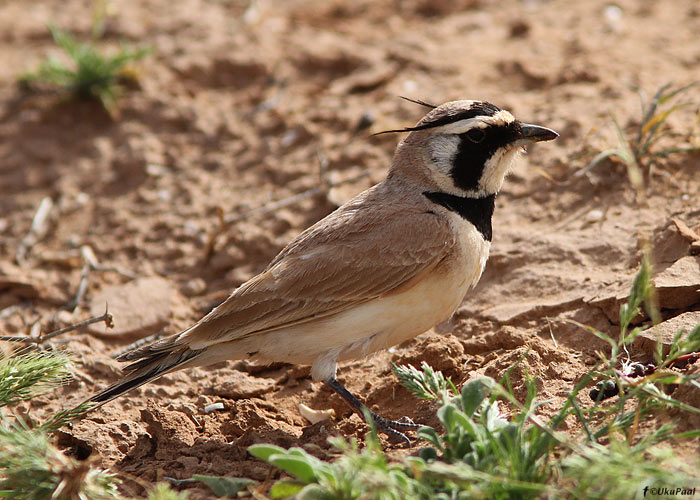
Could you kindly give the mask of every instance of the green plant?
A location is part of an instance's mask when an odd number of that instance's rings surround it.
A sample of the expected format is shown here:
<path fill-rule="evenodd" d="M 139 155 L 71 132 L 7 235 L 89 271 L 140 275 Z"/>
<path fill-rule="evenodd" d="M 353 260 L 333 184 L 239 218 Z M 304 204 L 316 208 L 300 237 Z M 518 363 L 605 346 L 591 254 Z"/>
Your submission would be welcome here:
<path fill-rule="evenodd" d="M 117 497 L 117 480 L 114 475 L 93 467 L 88 462 L 81 462 L 65 455 L 51 444 L 48 432 L 60 426 L 73 416 L 73 412 L 61 412 L 35 428 L 31 428 L 24 420 L 11 418 L 4 413 L 0 413 L 0 497 L 11 499 L 82 499 L 99 500 Z M 65 382 L 70 378 L 68 358 L 56 351 L 24 352 L 12 357 L 0 357 L 0 410 L 18 402 L 28 400 L 45 391 Z"/>
<path fill-rule="evenodd" d="M 66 65 L 61 59 L 49 58 L 42 62 L 37 70 L 23 76 L 20 81 L 24 85 L 29 87 L 44 84 L 61 89 L 78 98 L 89 98 L 99 100 L 106 110 L 113 114 L 116 108 L 116 102 L 123 88 L 123 84 L 130 80 L 134 80 L 134 75 L 127 70 L 129 64 L 142 58 L 149 53 L 150 49 L 140 48 L 132 49 L 123 45 L 115 55 L 106 55 L 99 51 L 93 42 L 81 43 L 69 33 L 52 26 L 50 29 L 54 42 L 63 50 L 70 60 L 70 65 Z"/>
<path fill-rule="evenodd" d="M 222 477 L 205 475 L 193 474 L 193 479 L 207 485 L 217 497 L 225 497 L 232 498 L 236 496 L 238 492 L 243 490 L 250 484 L 254 483 L 252 479 L 229 477 Z"/>
<path fill-rule="evenodd" d="M 54 351 L 25 351 L 13 356 L 0 356 L 0 498 L 14 500 L 102 500 L 122 498 L 118 491 L 120 481 L 116 475 L 96 467 L 89 461 L 79 461 L 66 455 L 51 443 L 50 433 L 85 411 L 86 406 L 82 405 L 72 410 L 60 412 L 39 425 L 31 426 L 26 420 L 11 417 L 6 411 L 11 405 L 28 400 L 70 379 L 69 360 L 65 355 Z M 186 494 L 172 491 L 167 485 L 157 485 L 149 495 L 148 500 L 186 500 Z"/>
<path fill-rule="evenodd" d="M 609 394 L 621 394 L 615 406 L 606 407 L 606 411 L 618 414 L 617 419 L 605 425 L 610 426 L 633 418 L 636 422 L 641 417 L 658 407 L 676 407 L 692 413 L 700 413 L 700 409 L 689 406 L 674 399 L 668 395 L 668 389 L 677 384 L 689 384 L 700 388 L 697 375 L 682 375 L 668 369 L 678 357 L 700 350 L 700 324 L 688 332 L 677 331 L 668 353 L 664 356 L 658 343 L 655 352 L 655 365 L 651 373 L 645 373 L 646 368 L 641 367 L 643 376 L 639 377 L 637 364 L 631 361 L 627 347 L 648 326 L 637 326 L 630 329 L 633 320 L 642 314 L 642 305 L 654 324 L 658 322 L 659 313 L 651 280 L 652 271 L 649 256 L 645 255 L 642 260 L 641 267 L 634 280 L 627 301 L 620 308 L 620 334 L 617 340 L 593 328 L 583 325 L 579 325 L 610 345 L 610 354 L 598 352 L 599 362 L 588 374 L 603 380 L 597 385 L 610 384 L 616 389 Z M 635 403 L 634 414 L 626 410 L 625 403 L 629 400 Z M 606 398 L 599 392 L 592 392 L 591 396 L 599 401 Z"/>
<path fill-rule="evenodd" d="M 656 147 L 661 139 L 670 133 L 666 123 L 669 116 L 680 109 L 687 107 L 690 103 L 672 104 L 674 99 L 700 83 L 695 81 L 691 84 L 673 89 L 671 82 L 659 88 L 648 103 L 642 92 L 639 92 L 641 107 L 641 118 L 635 132 L 631 136 L 627 136 L 614 116 L 611 119 L 617 134 L 618 146 L 604 150 L 595 156 L 585 168 L 579 171 L 578 175 L 587 172 L 605 160 L 611 158 L 616 158 L 626 166 L 629 178 L 634 187 L 639 190 L 643 188 L 645 178 L 648 174 L 651 163 L 655 158 L 664 157 L 676 153 L 700 151 L 700 143 L 687 146 L 658 149 Z"/>
<path fill-rule="evenodd" d="M 187 494 L 183 492 L 179 492 L 173 491 L 167 483 L 158 483 L 151 491 L 148 496 L 148 500 L 187 500 Z"/>
<path fill-rule="evenodd" d="M 346 441 L 341 438 L 332 438 L 332 443 L 342 454 L 336 462 L 332 463 L 323 462 L 300 448 L 292 448 L 288 450 L 272 445 L 253 445 L 248 449 L 251 454 L 280 468 L 290 475 L 293 479 L 289 480 L 284 479 L 277 482 L 270 488 L 269 495 L 272 499 L 285 498 L 295 495 L 300 500 L 332 499 L 345 500 L 357 499 L 396 500 L 404 498 L 425 498 L 428 492 L 402 464 L 392 464 L 382 450 L 375 432 L 368 434 L 365 449 L 360 449 L 356 440 Z"/>
<path fill-rule="evenodd" d="M 674 458 L 673 450 L 669 447 L 654 446 L 656 439 L 646 439 L 635 445 L 631 445 L 625 440 L 613 439 L 606 445 L 595 443 L 588 443 L 576 453 L 568 454 L 561 462 L 560 466 L 563 470 L 562 484 L 572 497 L 590 499 L 607 499 L 644 498 L 645 487 L 665 485 L 675 487 L 691 487 L 695 482 L 692 477 L 692 467 L 682 463 Z M 675 474 L 671 481 L 670 474 Z"/>
<path fill-rule="evenodd" d="M 657 316 L 649 263 L 645 259 L 633 283 L 627 302 L 620 308 L 621 332 L 618 341 L 592 328 L 585 327 L 612 346 L 609 353 L 599 353 L 600 360 L 575 386 L 564 404 L 546 421 L 537 416 L 539 407 L 548 402 L 538 400 L 535 381 L 530 376 L 525 378 L 526 396 L 523 403 L 516 398 L 510 381 L 511 367 L 499 383 L 488 377 L 469 379 L 459 392 L 450 380 L 424 363 L 421 370 L 408 366 L 394 366 L 394 374 L 417 398 L 437 400 L 441 405 L 437 414 L 444 430 L 422 427 L 417 433 L 429 444 L 420 450 L 418 456 L 392 462 L 381 449 L 374 431 L 368 435 L 364 450 L 356 442 L 335 438 L 331 441 L 341 454 L 335 462 L 325 462 L 297 447 L 287 450 L 271 445 L 255 445 L 249 448 L 251 454 L 278 467 L 292 477 L 275 482 L 269 491 L 269 497 L 331 500 L 408 498 L 448 500 L 459 499 L 599 498 L 612 499 L 643 498 L 645 488 L 662 485 L 691 487 L 697 484 L 697 463 L 685 463 L 675 460 L 667 442 L 700 437 L 700 430 L 678 433 L 671 423 L 643 428 L 641 424 L 651 412 L 672 408 L 700 414 L 700 409 L 674 399 L 668 394 L 671 386 L 689 384 L 700 388 L 696 375 L 685 375 L 667 369 L 676 357 L 700 349 L 700 325 L 687 334 L 678 333 L 667 356 L 660 354 L 656 371 L 634 380 L 626 371 L 631 364 L 626 347 L 644 328 L 630 326 L 644 308 L 651 317 Z M 614 402 L 588 401 L 582 390 L 597 378 L 613 380 L 621 396 Z M 562 433 L 562 422 L 576 420 L 580 429 L 576 435 Z M 511 416 L 507 419 L 499 410 L 499 404 L 509 405 Z"/>
<path fill-rule="evenodd" d="M 6 406 L 30 399 L 36 395 L 58 385 L 65 383 L 70 377 L 67 367 L 68 359 L 61 354 L 50 351 L 44 352 L 24 352 L 12 357 L 4 357 L 0 355 L 0 407 Z"/>
<path fill-rule="evenodd" d="M 118 481 L 114 475 L 93 467 L 86 461 L 78 461 L 65 455 L 51 444 L 47 434 L 41 429 L 29 429 L 20 423 L 12 425 L 3 420 L 0 430 L 0 497 L 11 499 L 59 499 L 100 500 L 118 497 L 117 487 Z"/>

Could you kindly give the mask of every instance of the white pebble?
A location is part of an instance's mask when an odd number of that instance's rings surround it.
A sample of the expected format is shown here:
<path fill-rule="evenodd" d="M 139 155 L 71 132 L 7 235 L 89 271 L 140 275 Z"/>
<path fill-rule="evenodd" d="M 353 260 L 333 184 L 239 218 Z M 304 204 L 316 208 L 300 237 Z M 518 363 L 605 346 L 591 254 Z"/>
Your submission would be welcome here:
<path fill-rule="evenodd" d="M 402 88 L 404 92 L 409 93 L 413 93 L 417 92 L 419 86 L 418 85 L 414 80 L 405 80 L 402 84 Z"/>
<path fill-rule="evenodd" d="M 304 404 L 299 404 L 298 408 L 301 415 L 306 419 L 312 424 L 314 424 L 321 421 L 328 420 L 334 417 L 335 413 L 333 409 L 321 410 L 314 410 L 310 408 Z"/>
<path fill-rule="evenodd" d="M 613 32 L 620 32 L 622 28 L 622 24 L 623 12 L 619 6 L 615 5 L 608 5 L 604 10 L 604 16 L 605 22 L 609 30 Z"/>
<path fill-rule="evenodd" d="M 219 402 L 208 405 L 204 409 L 205 413 L 207 414 L 213 412 L 213 411 L 222 410 L 224 409 L 224 404 L 220 402 Z"/>
<path fill-rule="evenodd" d="M 593 223 L 601 221 L 603 219 L 604 215 L 603 211 L 598 209 L 594 209 L 587 213 L 585 217 L 586 222 Z"/>
<path fill-rule="evenodd" d="M 78 206 L 81 207 L 85 206 L 89 201 L 90 197 L 87 193 L 83 192 L 79 192 L 76 196 L 75 201 Z"/>
<path fill-rule="evenodd" d="M 160 177 L 168 174 L 168 169 L 166 166 L 158 164 L 147 164 L 146 169 L 146 173 L 151 176 L 156 177 Z"/>

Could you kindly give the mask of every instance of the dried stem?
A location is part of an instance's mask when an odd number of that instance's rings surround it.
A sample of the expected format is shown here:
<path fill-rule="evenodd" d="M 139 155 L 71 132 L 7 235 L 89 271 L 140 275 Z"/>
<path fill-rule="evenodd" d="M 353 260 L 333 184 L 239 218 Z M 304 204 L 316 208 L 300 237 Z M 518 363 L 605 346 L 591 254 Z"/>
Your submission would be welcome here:
<path fill-rule="evenodd" d="M 72 313 L 76 313 L 84 297 L 87 287 L 90 274 L 91 271 L 114 271 L 131 279 L 135 279 L 138 277 L 130 273 L 115 267 L 104 266 L 100 265 L 92 249 L 89 245 L 84 245 L 80 247 L 80 251 L 83 262 L 83 267 L 81 273 L 81 277 L 75 297 L 64 307 L 67 309 L 72 309 Z"/>
<path fill-rule="evenodd" d="M 35 337 L 31 336 L 0 336 L 0 341 L 21 342 L 29 344 L 40 344 L 59 335 L 84 327 L 94 323 L 103 322 L 108 328 L 112 328 L 114 325 L 113 317 L 106 307 L 104 314 L 98 317 L 93 317 L 86 320 L 48 333 L 42 336 Z"/>
<path fill-rule="evenodd" d="M 49 216 L 54 204 L 50 197 L 44 197 L 41 201 L 33 218 L 30 229 L 19 245 L 16 255 L 16 261 L 20 264 L 24 262 L 29 255 L 32 249 L 46 234 L 48 230 L 48 222 Z"/>

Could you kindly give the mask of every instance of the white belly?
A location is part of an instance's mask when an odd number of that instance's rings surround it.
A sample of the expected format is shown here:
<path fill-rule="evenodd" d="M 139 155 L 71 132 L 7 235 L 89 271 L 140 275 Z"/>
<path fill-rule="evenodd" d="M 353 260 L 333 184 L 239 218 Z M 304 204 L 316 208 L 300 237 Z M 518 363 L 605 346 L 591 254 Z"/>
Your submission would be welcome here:
<path fill-rule="evenodd" d="M 456 228 L 460 238 L 454 252 L 421 280 L 407 290 L 372 300 L 332 316 L 240 340 L 239 347 L 246 348 L 245 344 L 251 343 L 247 352 L 256 352 L 255 358 L 270 361 L 282 361 L 301 364 L 314 364 L 312 375 L 317 379 L 325 379 L 335 373 L 336 360 L 357 358 L 415 337 L 450 317 L 460 304 L 468 290 L 477 283 L 485 265 L 490 245 L 472 226 L 456 215 L 453 224 L 460 224 Z"/>

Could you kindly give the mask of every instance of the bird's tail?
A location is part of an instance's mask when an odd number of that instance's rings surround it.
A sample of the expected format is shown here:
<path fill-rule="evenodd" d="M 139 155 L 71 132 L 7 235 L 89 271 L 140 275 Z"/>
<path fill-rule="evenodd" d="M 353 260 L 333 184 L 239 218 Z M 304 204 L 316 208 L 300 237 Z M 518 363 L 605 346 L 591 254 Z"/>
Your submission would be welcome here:
<path fill-rule="evenodd" d="M 179 335 L 175 335 L 125 353 L 118 357 L 117 361 L 134 361 L 124 369 L 125 377 L 88 399 L 85 403 L 96 403 L 90 409 L 98 407 L 127 392 L 161 376 L 166 373 L 195 364 L 196 359 L 205 349 L 193 350 L 188 347 L 178 340 Z"/>

